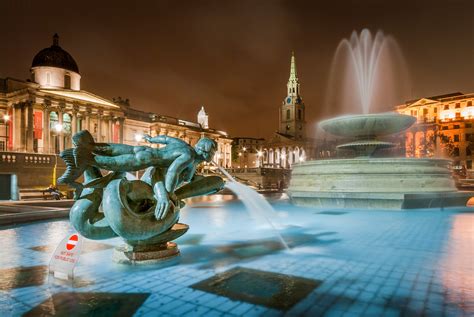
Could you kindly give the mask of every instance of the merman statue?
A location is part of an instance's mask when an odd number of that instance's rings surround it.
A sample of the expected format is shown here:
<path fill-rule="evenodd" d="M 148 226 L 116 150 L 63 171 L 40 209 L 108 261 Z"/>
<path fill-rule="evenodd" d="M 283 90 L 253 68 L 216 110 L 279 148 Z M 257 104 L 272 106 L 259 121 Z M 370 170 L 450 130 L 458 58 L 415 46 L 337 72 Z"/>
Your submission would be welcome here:
<path fill-rule="evenodd" d="M 207 138 L 201 138 L 194 147 L 179 139 L 161 135 L 154 137 L 144 136 L 145 140 L 152 144 L 161 144 L 165 147 L 136 146 L 108 143 L 96 143 L 91 135 L 86 129 L 73 135 L 74 148 L 63 151 L 59 156 L 66 162 L 66 171 L 57 181 L 61 184 L 68 184 L 76 189 L 75 196 L 76 201 L 70 211 L 70 220 L 75 229 L 84 236 L 91 239 L 105 239 L 120 236 L 126 241 L 127 245 L 116 251 L 114 257 L 118 262 L 133 263 L 153 261 L 180 253 L 175 244 L 168 242 L 187 232 L 188 226 L 177 223 L 180 209 L 185 205 L 183 199 L 196 196 L 215 193 L 223 188 L 224 182 L 220 176 L 210 176 L 206 177 L 196 174 L 197 166 L 203 162 L 211 162 L 217 148 L 216 142 Z M 128 181 L 124 174 L 132 171 L 146 170 L 140 180 Z M 103 177 L 101 170 L 111 171 Z M 83 175 L 83 183 L 77 180 Z"/>

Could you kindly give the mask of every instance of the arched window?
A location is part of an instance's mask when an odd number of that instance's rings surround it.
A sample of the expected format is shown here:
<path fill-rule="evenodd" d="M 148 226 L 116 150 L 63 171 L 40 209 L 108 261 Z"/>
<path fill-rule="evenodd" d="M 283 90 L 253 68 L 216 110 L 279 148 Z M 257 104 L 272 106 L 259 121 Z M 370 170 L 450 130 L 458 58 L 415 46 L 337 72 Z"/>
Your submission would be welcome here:
<path fill-rule="evenodd" d="M 71 88 L 71 76 L 69 74 L 65 74 L 64 77 L 64 88 L 69 89 Z"/>
<path fill-rule="evenodd" d="M 287 109 L 286 116 L 287 120 L 289 120 L 291 116 L 290 111 L 290 109 Z"/>
<path fill-rule="evenodd" d="M 67 113 L 64 113 L 63 116 L 63 128 L 65 132 L 70 133 L 71 131 L 71 115 Z"/>
<path fill-rule="evenodd" d="M 51 113 L 50 111 L 50 129 L 53 130 L 54 130 L 55 127 L 59 120 L 58 115 L 56 112 L 52 111 Z"/>

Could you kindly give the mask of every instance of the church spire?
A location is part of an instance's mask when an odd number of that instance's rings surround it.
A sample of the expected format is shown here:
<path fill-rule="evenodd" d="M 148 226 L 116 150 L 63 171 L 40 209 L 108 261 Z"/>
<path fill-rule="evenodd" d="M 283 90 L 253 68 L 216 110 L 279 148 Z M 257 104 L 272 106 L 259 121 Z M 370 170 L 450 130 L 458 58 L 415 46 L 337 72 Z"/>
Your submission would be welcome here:
<path fill-rule="evenodd" d="M 300 94 L 300 88 L 299 81 L 297 75 L 296 64 L 295 59 L 294 52 L 292 52 L 291 61 L 290 72 L 290 76 L 287 84 L 288 92 L 288 96 L 294 97 L 298 97 Z"/>
<path fill-rule="evenodd" d="M 292 51 L 291 63 L 290 70 L 290 74 L 289 81 L 294 81 L 298 82 L 297 72 L 296 69 L 296 65 L 295 60 L 294 51 Z"/>

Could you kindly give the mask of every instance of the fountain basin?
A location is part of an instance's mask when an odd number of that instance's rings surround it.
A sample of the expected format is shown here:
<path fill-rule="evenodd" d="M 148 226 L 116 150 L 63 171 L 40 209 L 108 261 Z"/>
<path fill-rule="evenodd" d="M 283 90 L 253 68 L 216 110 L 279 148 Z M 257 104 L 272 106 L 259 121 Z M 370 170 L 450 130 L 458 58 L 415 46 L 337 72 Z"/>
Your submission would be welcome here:
<path fill-rule="evenodd" d="M 320 122 L 319 126 L 327 132 L 337 136 L 352 138 L 365 138 L 369 139 L 378 136 L 385 136 L 397 133 L 405 130 L 411 126 L 417 119 L 414 117 L 393 112 L 388 112 L 386 113 L 382 113 L 358 115 L 347 115 L 329 119 Z"/>
<path fill-rule="evenodd" d="M 466 206 L 467 201 L 474 194 L 470 192 L 458 192 L 448 167 L 451 161 L 443 159 L 384 158 L 355 158 L 352 159 L 316 160 L 294 165 L 288 194 L 294 204 L 302 206 L 307 206 L 327 208 L 399 209 L 426 208 L 436 208 L 452 206 Z"/>

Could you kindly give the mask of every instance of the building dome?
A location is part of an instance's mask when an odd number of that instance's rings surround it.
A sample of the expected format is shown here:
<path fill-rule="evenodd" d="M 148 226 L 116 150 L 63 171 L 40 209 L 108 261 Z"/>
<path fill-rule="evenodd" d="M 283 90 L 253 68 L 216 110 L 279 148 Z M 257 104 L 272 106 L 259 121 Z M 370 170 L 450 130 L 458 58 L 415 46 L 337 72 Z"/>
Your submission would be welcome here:
<path fill-rule="evenodd" d="M 32 64 L 32 68 L 42 66 L 55 67 L 65 69 L 74 72 L 79 73 L 79 70 L 77 64 L 71 55 L 59 46 L 59 36 L 56 34 L 54 34 L 53 39 L 53 45 L 38 52 L 34 58 Z"/>

